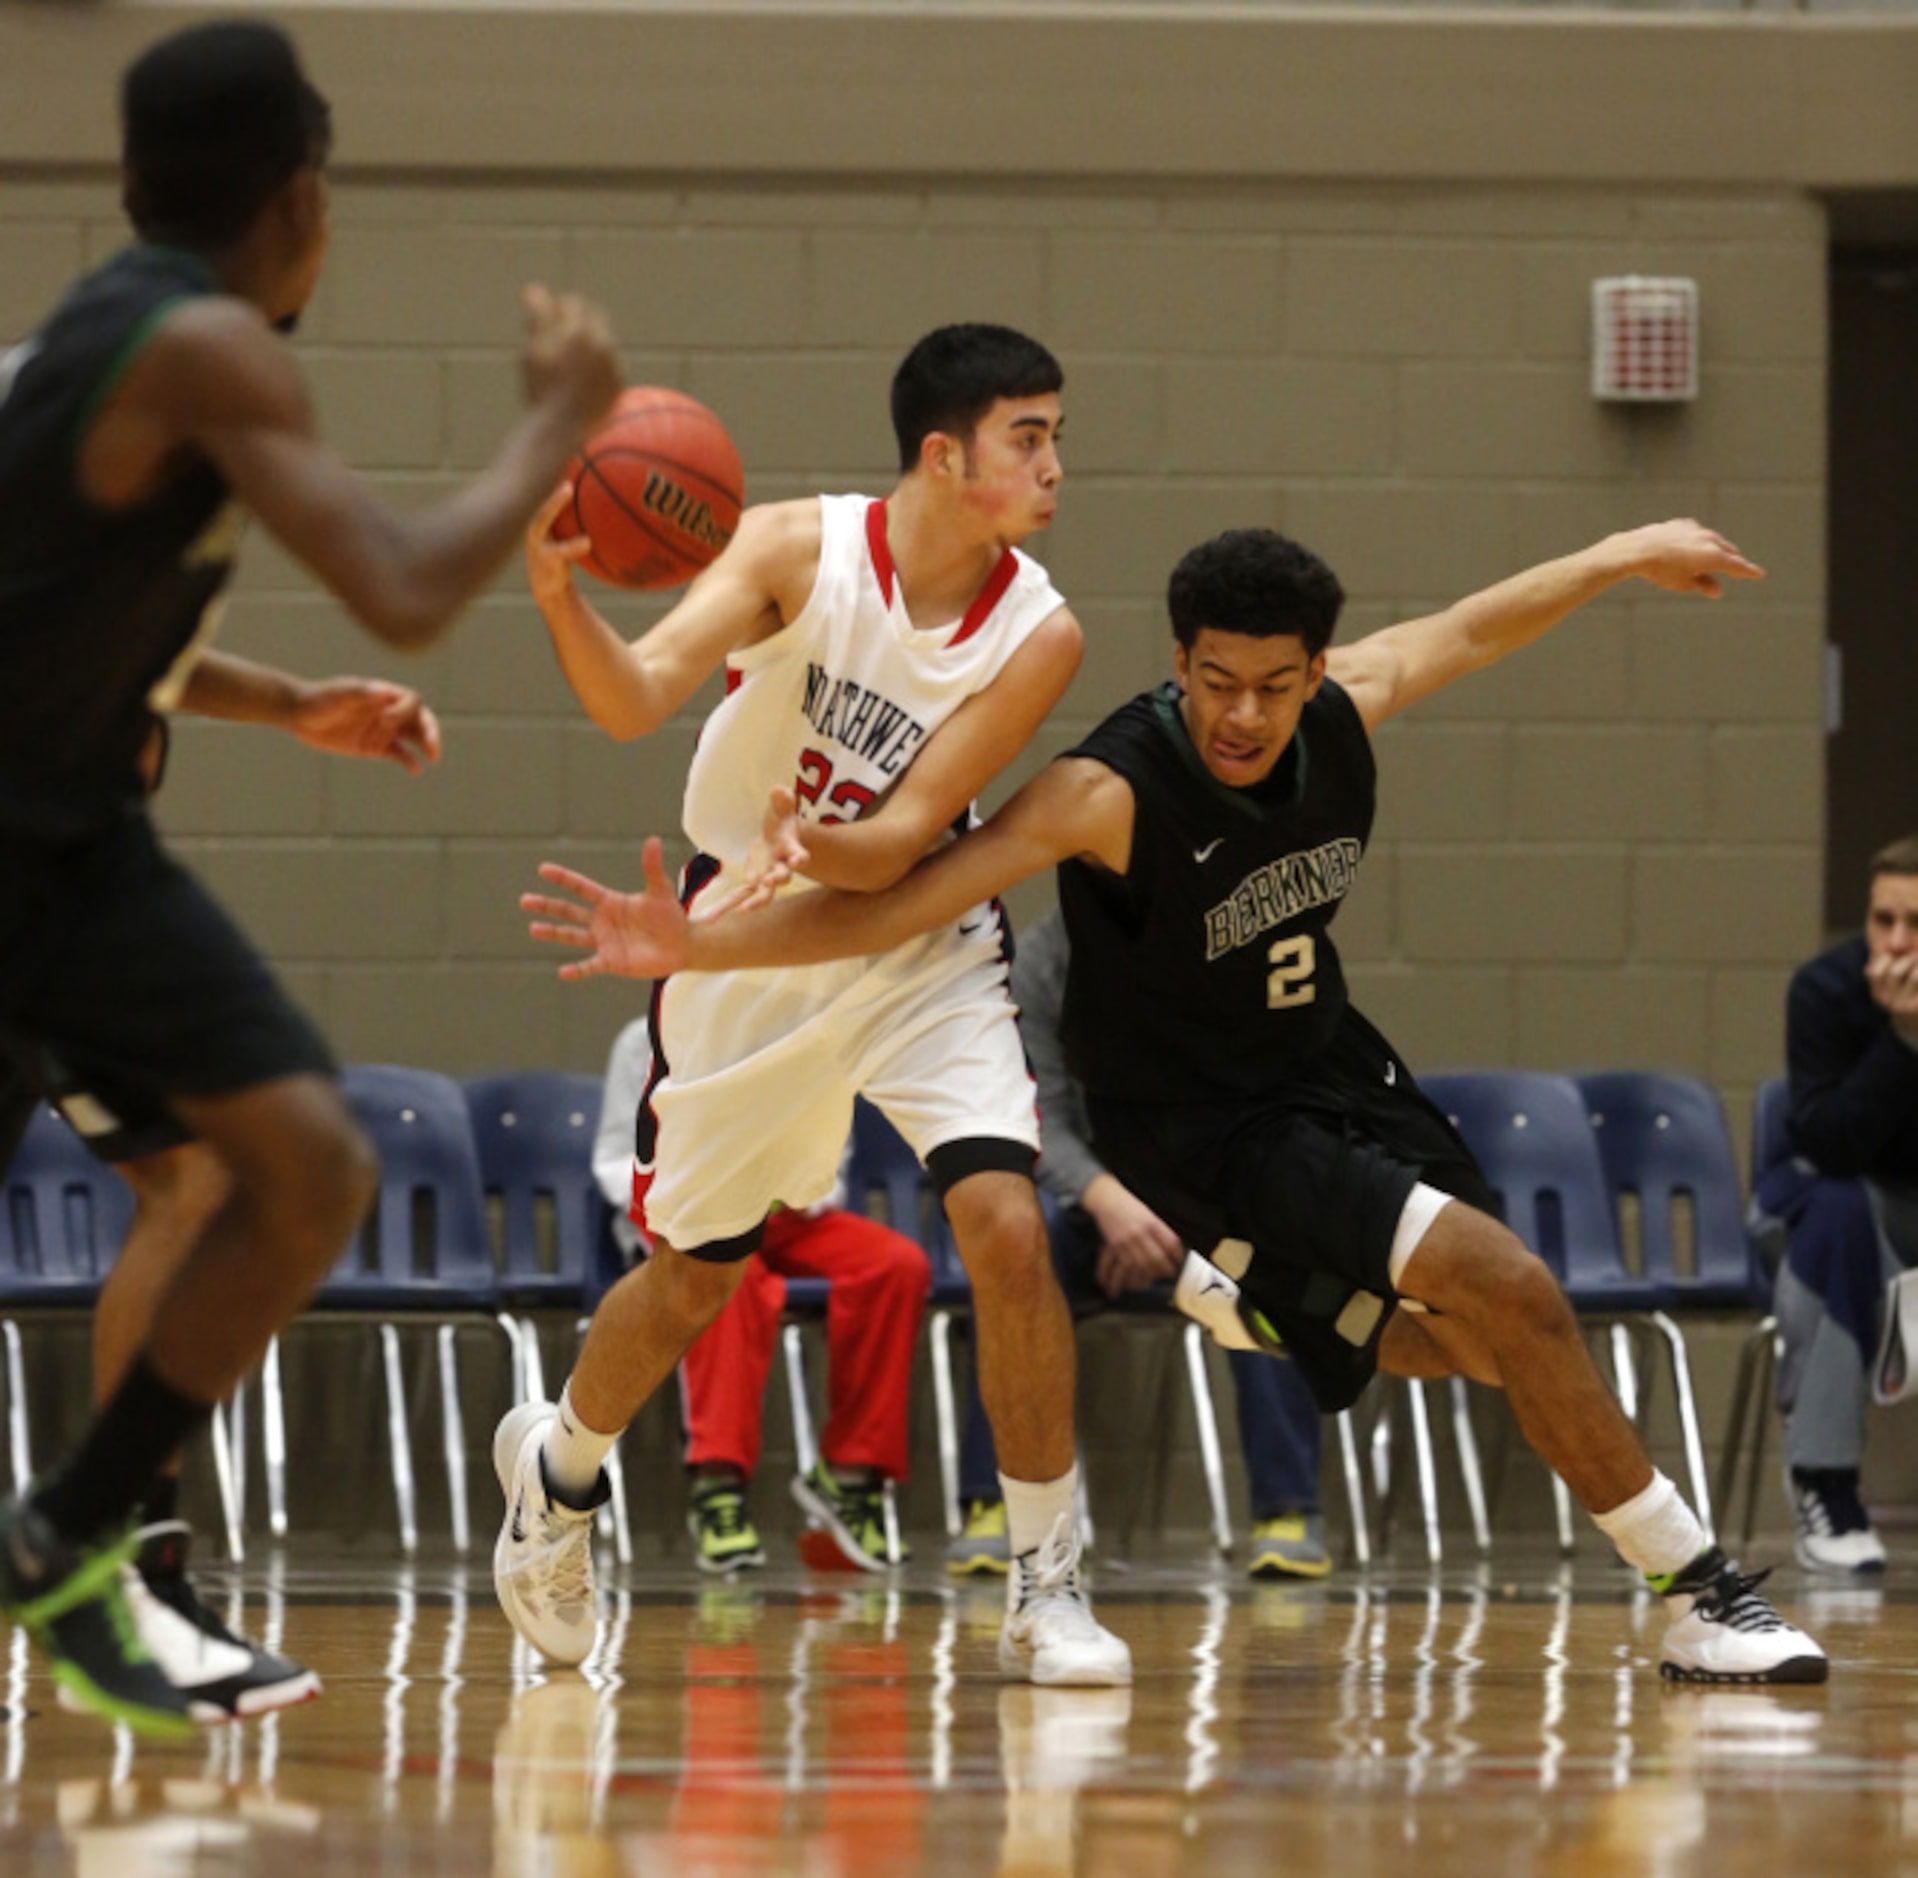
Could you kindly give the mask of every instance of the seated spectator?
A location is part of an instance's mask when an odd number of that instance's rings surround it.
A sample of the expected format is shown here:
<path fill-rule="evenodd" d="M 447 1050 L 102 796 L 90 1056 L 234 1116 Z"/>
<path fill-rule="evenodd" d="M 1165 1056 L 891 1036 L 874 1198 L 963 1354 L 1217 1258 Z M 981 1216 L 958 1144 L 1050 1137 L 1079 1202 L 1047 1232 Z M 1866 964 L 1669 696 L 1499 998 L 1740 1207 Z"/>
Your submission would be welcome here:
<path fill-rule="evenodd" d="M 889 1564 L 883 1489 L 907 1476 L 910 1373 L 931 1275 L 925 1253 L 914 1241 L 863 1214 L 841 1209 L 835 1198 L 814 1209 L 775 1213 L 733 1299 L 687 1353 L 680 1368 L 690 1490 L 689 1524 L 700 1569 L 724 1574 L 765 1564 L 764 1550 L 747 1508 L 747 1488 L 759 1464 L 764 1390 L 778 1338 L 788 1277 L 824 1278 L 829 1285 L 826 1319 L 830 1407 L 815 1468 L 791 1482 L 792 1495 L 850 1564 L 877 1572 Z M 648 1023 L 641 1018 L 620 1032 L 609 1059 L 594 1158 L 595 1179 L 616 1209 L 616 1229 L 628 1254 L 648 1249 L 632 1217 L 634 1122 L 651 1067 Z"/>
<path fill-rule="evenodd" d="M 1061 1204 L 1050 1212 L 1054 1263 L 1075 1316 L 1134 1291 L 1177 1279 L 1186 1251 L 1173 1230 L 1100 1163 L 1091 1147 L 1083 1095 L 1066 1068 L 1060 1034 L 1069 945 L 1063 921 L 1056 912 L 1021 937 L 1011 981 L 1023 1036 L 1038 1087 L 1044 1145 L 1037 1172 L 1042 1190 Z M 1261 1353 L 1233 1349 L 1227 1353 L 1237 1390 L 1241 1439 L 1251 1491 L 1253 1530 L 1248 1569 L 1252 1575 L 1324 1576 L 1330 1569 L 1318 1494 L 1320 1419 L 1309 1390 L 1293 1365 Z M 991 1429 L 980 1403 L 974 1378 L 962 1453 L 960 1492 L 965 1511 L 965 1529 L 948 1547 L 948 1569 L 957 1574 L 1008 1571 L 1009 1553 Z"/>
<path fill-rule="evenodd" d="M 1918 835 L 1883 848 L 1873 859 L 1865 932 L 1810 961 L 1793 976 L 1788 999 L 1789 1138 L 1796 1159 L 1759 1173 L 1757 1206 L 1788 1229 L 1788 1252 L 1777 1279 L 1776 1308 L 1785 1351 L 1778 1400 L 1786 1419 L 1786 1458 L 1800 1564 L 1811 1570 L 1858 1572 L 1882 1570 L 1886 1551 L 1859 1496 L 1868 1383 L 1877 1354 L 1880 1400 L 1897 1399 L 1913 1387 L 1899 1331 L 1901 1316 L 1911 1313 L 1918 1260 Z"/>

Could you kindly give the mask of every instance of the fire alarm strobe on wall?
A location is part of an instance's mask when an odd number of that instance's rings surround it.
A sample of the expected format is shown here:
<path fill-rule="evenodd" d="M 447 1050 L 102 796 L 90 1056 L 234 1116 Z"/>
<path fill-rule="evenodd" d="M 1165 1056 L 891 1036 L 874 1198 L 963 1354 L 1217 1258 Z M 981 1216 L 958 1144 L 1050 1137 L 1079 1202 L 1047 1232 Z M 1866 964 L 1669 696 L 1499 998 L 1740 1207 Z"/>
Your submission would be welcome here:
<path fill-rule="evenodd" d="M 1595 280 L 1593 284 L 1593 395 L 1602 401 L 1667 402 L 1696 399 L 1698 386 L 1698 299 L 1696 283 L 1689 279 L 1628 276 Z"/>

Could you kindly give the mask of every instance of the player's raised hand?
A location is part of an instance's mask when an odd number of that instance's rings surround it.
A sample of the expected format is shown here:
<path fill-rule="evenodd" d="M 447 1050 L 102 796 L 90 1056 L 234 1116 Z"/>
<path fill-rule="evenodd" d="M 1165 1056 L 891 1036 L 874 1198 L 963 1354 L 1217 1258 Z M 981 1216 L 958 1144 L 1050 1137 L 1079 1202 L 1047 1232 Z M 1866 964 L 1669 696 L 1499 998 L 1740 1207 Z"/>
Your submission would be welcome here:
<path fill-rule="evenodd" d="M 537 916 L 528 927 L 532 938 L 585 951 L 589 956 L 561 965 L 559 975 L 568 981 L 609 974 L 648 978 L 663 977 L 684 966 L 688 953 L 688 920 L 667 878 L 660 839 L 652 836 L 643 846 L 646 888 L 637 894 L 620 893 L 558 863 L 542 863 L 538 871 L 543 879 L 574 898 L 528 892 L 520 897 L 521 909 Z"/>
<path fill-rule="evenodd" d="M 1632 557 L 1631 571 L 1665 590 L 1720 598 L 1725 579 L 1763 579 L 1765 570 L 1745 557 L 1728 539 L 1695 520 L 1683 518 L 1634 530 L 1624 538 Z"/>
<path fill-rule="evenodd" d="M 692 917 L 702 924 L 767 903 L 809 860 L 794 792 L 783 785 L 771 790 L 760 836 L 751 844 L 741 870 L 739 883 L 708 906 L 700 907 Z"/>
<path fill-rule="evenodd" d="M 591 552 L 591 542 L 583 533 L 563 541 L 555 539 L 552 532 L 555 522 L 573 498 L 574 488 L 570 481 L 563 481 L 530 521 L 523 540 L 528 587 L 536 603 L 544 607 L 553 602 L 563 600 L 573 587 L 573 567 Z"/>
<path fill-rule="evenodd" d="M 605 314 L 593 303 L 572 294 L 553 295 L 544 285 L 532 284 L 522 293 L 527 333 L 521 364 L 525 400 L 530 406 L 556 399 L 581 433 L 596 423 L 609 409 L 622 387 L 610 326 Z"/>
<path fill-rule="evenodd" d="M 287 727 L 302 741 L 330 753 L 393 760 L 415 776 L 441 755 L 441 733 L 437 717 L 415 690 L 387 681 L 342 677 L 302 685 Z"/>

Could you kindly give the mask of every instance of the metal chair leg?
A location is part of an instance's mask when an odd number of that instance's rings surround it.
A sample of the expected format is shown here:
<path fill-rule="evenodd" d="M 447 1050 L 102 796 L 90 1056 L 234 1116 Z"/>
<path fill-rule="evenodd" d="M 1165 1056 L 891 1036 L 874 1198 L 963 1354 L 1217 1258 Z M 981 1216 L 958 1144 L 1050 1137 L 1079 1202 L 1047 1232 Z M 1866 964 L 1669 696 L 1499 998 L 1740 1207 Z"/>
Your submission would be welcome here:
<path fill-rule="evenodd" d="M 543 1372 L 543 1361 L 536 1323 L 530 1315 L 522 1314 L 518 1320 L 522 1341 L 522 1356 L 527 1392 L 525 1400 L 547 1400 Z"/>
<path fill-rule="evenodd" d="M 1636 1365 L 1632 1351 L 1629 1330 L 1621 1321 L 1609 1325 L 1609 1340 L 1616 1392 L 1627 1420 L 1636 1425 L 1639 1419 L 1640 1405 Z"/>
<path fill-rule="evenodd" d="M 957 1538 L 964 1527 L 959 1501 L 959 1435 L 950 1343 L 952 1311 L 936 1309 L 931 1316 L 930 1343 L 933 1362 L 934 1395 L 942 1489 L 948 1538 Z"/>
<path fill-rule="evenodd" d="M 522 1321 L 504 1310 L 495 1314 L 495 1319 L 507 1340 L 513 1405 L 518 1406 L 530 1400 L 523 1343 L 524 1329 Z"/>
<path fill-rule="evenodd" d="M 1350 1517 L 1355 1561 L 1360 1568 L 1370 1567 L 1371 1547 L 1357 1444 L 1351 1411 L 1340 1411 L 1335 1418 Z"/>
<path fill-rule="evenodd" d="M 1707 1468 L 1685 1341 L 1679 1324 L 1664 1311 L 1650 1313 L 1650 1321 L 1666 1340 L 1672 1369 L 1675 1394 L 1693 1497 L 1693 1504 L 1708 1543 L 1717 1543 Z"/>
<path fill-rule="evenodd" d="M 247 1384 L 243 1377 L 236 1385 L 227 1407 L 236 1520 L 243 1533 L 246 1525 L 248 1491 Z"/>
<path fill-rule="evenodd" d="M 12 1319 L 0 1320 L 0 1336 L 4 1336 L 6 1382 L 8 1397 L 9 1444 L 15 1494 L 24 1494 L 31 1479 L 30 1442 L 22 1344 L 18 1324 Z"/>
<path fill-rule="evenodd" d="M 1429 1563 L 1436 1566 L 1442 1562 L 1442 1546 L 1437 1499 L 1436 1472 L 1423 1386 L 1419 1380 L 1413 1379 L 1407 1383 L 1420 1501 L 1426 1536 L 1426 1547 Z"/>
<path fill-rule="evenodd" d="M 1206 1363 L 1204 1336 L 1198 1323 L 1188 1323 L 1184 1330 L 1185 1355 L 1205 1479 L 1211 1508 L 1215 1541 L 1221 1553 L 1230 1551 L 1232 1539 L 1219 1432 Z"/>
<path fill-rule="evenodd" d="M 1765 1360 L 1762 1367 L 1762 1382 L 1747 1480 L 1743 1544 L 1749 1548 L 1756 1521 L 1756 1514 L 1765 1462 L 1766 1448 L 1772 1417 L 1767 1411 L 1775 1376 L 1784 1361 L 1783 1335 L 1775 1327 L 1765 1347 Z"/>
<path fill-rule="evenodd" d="M 802 1331 L 797 1323 L 787 1323 L 782 1330 L 781 1337 L 793 1426 L 797 1464 L 801 1475 L 809 1475 L 817 1465 L 819 1457 L 806 1380 Z"/>
<path fill-rule="evenodd" d="M 1093 1551 L 1095 1544 L 1095 1531 L 1090 1505 L 1086 1471 L 1082 1463 L 1082 1458 L 1075 1448 L 1075 1463 L 1077 1484 L 1075 1495 L 1075 1508 L 1080 1537 L 1084 1549 L 1088 1552 Z"/>
<path fill-rule="evenodd" d="M 904 1546 L 897 1513 L 895 1483 L 889 1478 L 883 1483 L 882 1496 L 883 1519 L 888 1564 L 896 1566 L 903 1562 Z"/>
<path fill-rule="evenodd" d="M 616 1557 L 621 1567 L 630 1565 L 633 1558 L 632 1538 L 626 1488 L 620 1451 L 617 1443 L 608 1452 L 604 1463 L 608 1476 Z"/>
<path fill-rule="evenodd" d="M 1778 1332 L 1777 1317 L 1768 1315 L 1757 1322 L 1747 1335 L 1739 1359 L 1720 1462 L 1716 1504 L 1723 1509 L 1729 1530 L 1735 1505 L 1737 1468 L 1744 1444 L 1748 1407 L 1756 1419 L 1753 1428 L 1754 1451 L 1762 1444 L 1762 1433 L 1769 1411 L 1769 1385 Z M 1748 1547 L 1755 1522 L 1755 1505 L 1748 1501 L 1744 1540 Z"/>
<path fill-rule="evenodd" d="M 1464 1378 L 1455 1375 L 1449 1379 L 1454 1435 L 1476 1548 L 1482 1554 L 1490 1552 L 1491 1540 L 1479 1450 L 1471 1415 L 1469 1396 Z"/>
<path fill-rule="evenodd" d="M 209 1424 L 213 1459 L 229 1558 L 236 1563 L 244 1559 L 244 1546 L 237 1503 L 227 1418 L 222 1408 L 216 1407 Z"/>
<path fill-rule="evenodd" d="M 1553 1470 L 1551 1478 L 1559 1548 L 1562 1555 L 1569 1557 L 1575 1552 L 1576 1537 L 1569 1490 L 1561 1477 Z"/>
<path fill-rule="evenodd" d="M 402 1547 L 409 1557 L 418 1551 L 417 1505 L 397 1330 L 391 1322 L 379 1325 L 387 1399 L 390 1457 Z"/>
<path fill-rule="evenodd" d="M 466 1446 L 462 1410 L 459 1395 L 454 1325 L 444 1324 L 438 1327 L 437 1340 L 441 1386 L 443 1444 L 448 1478 L 452 1534 L 455 1549 L 464 1554 L 470 1545 Z"/>
<path fill-rule="evenodd" d="M 284 1539 L 288 1529 L 286 1498 L 286 1435 L 279 1338 L 275 1337 L 269 1341 L 261 1371 L 262 1441 L 267 1487 L 270 1532 L 275 1539 Z"/>

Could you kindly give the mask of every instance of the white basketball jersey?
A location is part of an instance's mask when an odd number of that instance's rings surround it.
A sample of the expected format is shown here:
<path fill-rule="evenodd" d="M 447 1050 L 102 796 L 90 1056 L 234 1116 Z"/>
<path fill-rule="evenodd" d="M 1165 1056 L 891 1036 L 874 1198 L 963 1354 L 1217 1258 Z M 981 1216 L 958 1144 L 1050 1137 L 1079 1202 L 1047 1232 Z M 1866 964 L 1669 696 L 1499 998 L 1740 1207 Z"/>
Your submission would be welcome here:
<path fill-rule="evenodd" d="M 866 496 L 820 496 L 822 531 L 817 579 L 803 610 L 777 634 L 729 657 L 728 694 L 701 730 L 682 805 L 685 831 L 698 849 L 727 866 L 738 866 L 760 832 L 770 791 L 781 784 L 793 786 L 807 820 L 850 823 L 897 782 L 919 750 L 964 702 L 988 686 L 1037 625 L 1063 604 L 1044 569 L 1017 550 L 1007 550 L 962 619 L 928 631 L 914 628 L 886 541 L 886 504 Z"/>

